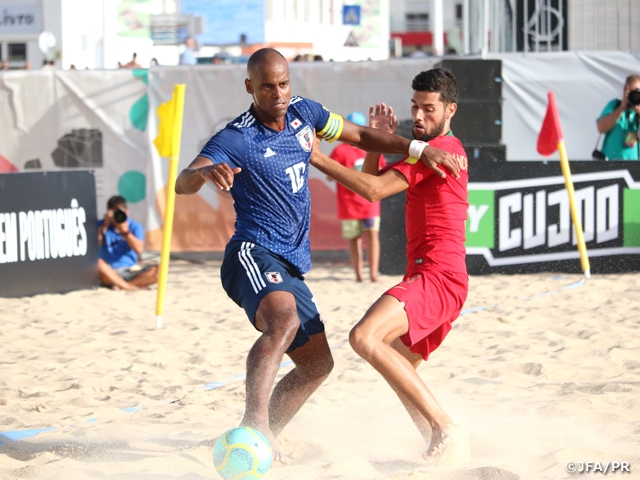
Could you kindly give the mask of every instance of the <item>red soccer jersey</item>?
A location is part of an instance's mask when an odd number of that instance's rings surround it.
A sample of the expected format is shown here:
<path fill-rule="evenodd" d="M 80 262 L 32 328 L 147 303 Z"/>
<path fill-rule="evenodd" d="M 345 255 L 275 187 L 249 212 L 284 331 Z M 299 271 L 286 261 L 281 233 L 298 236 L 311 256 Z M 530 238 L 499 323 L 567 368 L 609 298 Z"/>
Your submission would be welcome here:
<path fill-rule="evenodd" d="M 359 195 L 337 183 L 338 218 L 341 220 L 362 220 L 368 218 L 376 217 L 380 215 L 380 202 L 370 202 Z M 330 157 L 345 167 L 361 170 L 366 152 L 348 144 L 340 144 L 331 153 Z M 386 163 L 385 158 L 381 156 L 379 168 L 385 167 Z"/>
<path fill-rule="evenodd" d="M 465 222 L 467 218 L 468 202 L 467 188 L 468 178 L 468 162 L 466 154 L 459 140 L 452 135 L 444 135 L 429 141 L 429 145 L 442 149 L 452 154 L 458 160 L 460 179 L 455 179 L 448 171 L 445 179 L 438 177 L 421 161 L 409 157 L 388 167 L 397 170 L 409 181 L 409 187 L 406 193 L 406 207 L 405 205 L 407 244 L 406 251 L 409 270 L 414 265 L 432 265 L 440 269 L 455 272 L 466 272 L 465 255 Z"/>

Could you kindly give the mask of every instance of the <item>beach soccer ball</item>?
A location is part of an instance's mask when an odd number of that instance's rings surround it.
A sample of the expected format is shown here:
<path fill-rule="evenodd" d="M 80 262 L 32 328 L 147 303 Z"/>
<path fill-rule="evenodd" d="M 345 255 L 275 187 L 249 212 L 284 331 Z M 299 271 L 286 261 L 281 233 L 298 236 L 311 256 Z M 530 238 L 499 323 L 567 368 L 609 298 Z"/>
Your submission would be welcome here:
<path fill-rule="evenodd" d="M 272 461 L 272 449 L 266 437 L 258 431 L 249 427 L 238 427 L 227 431 L 221 435 L 214 446 L 213 455 L 214 465 L 217 471 L 224 480 L 245 480 L 262 478 L 270 468 Z"/>

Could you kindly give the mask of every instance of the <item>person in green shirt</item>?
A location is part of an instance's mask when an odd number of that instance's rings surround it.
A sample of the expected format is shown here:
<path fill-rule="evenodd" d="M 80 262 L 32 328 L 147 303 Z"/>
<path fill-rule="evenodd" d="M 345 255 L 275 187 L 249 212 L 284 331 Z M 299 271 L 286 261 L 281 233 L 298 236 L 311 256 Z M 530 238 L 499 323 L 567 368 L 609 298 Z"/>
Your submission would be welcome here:
<path fill-rule="evenodd" d="M 615 99 L 610 101 L 605 107 L 597 121 L 598 132 L 605 135 L 602 150 L 607 160 L 638 160 L 640 149 L 638 139 L 638 133 L 640 126 L 640 103 L 635 103 L 636 98 L 640 99 L 640 75 L 631 75 L 626 79 L 622 100 Z M 629 93 L 638 90 L 632 94 L 633 104 L 629 100 Z"/>

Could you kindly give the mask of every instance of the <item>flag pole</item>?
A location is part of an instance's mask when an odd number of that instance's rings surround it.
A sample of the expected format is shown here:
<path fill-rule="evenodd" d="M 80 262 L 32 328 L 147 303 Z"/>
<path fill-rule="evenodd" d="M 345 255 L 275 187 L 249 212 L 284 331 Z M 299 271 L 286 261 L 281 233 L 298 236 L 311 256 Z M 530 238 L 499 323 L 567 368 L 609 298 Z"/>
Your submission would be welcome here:
<path fill-rule="evenodd" d="M 590 264 L 584 239 L 584 236 L 581 223 L 581 219 L 578 215 L 576 206 L 574 186 L 572 180 L 569 164 L 564 141 L 560 140 L 557 145 L 560 156 L 560 160 L 562 172 L 565 179 L 565 186 L 568 193 L 572 220 L 576 235 L 578 248 L 580 255 L 582 269 L 586 278 L 590 278 Z"/>
<path fill-rule="evenodd" d="M 571 217 L 576 237 L 581 263 L 582 269 L 586 278 L 590 278 L 590 265 L 586 247 L 581 223 L 581 219 L 577 214 L 574 188 L 563 136 L 562 131 L 559 113 L 553 92 L 548 92 L 548 106 L 538 138 L 537 145 L 537 150 L 541 155 L 548 156 L 558 150 L 560 157 L 560 162 L 562 171 L 565 181 L 565 185 L 569 198 Z"/>
<path fill-rule="evenodd" d="M 156 306 L 156 328 L 161 328 L 168 272 L 175 205 L 175 184 L 177 176 L 180 152 L 180 146 L 183 116 L 185 87 L 185 84 L 176 84 L 174 87 L 173 97 L 174 107 L 171 137 L 171 152 L 169 166 L 168 180 L 166 186 L 166 209 L 164 218 L 163 233 L 163 238 L 159 271 L 158 292 Z"/>

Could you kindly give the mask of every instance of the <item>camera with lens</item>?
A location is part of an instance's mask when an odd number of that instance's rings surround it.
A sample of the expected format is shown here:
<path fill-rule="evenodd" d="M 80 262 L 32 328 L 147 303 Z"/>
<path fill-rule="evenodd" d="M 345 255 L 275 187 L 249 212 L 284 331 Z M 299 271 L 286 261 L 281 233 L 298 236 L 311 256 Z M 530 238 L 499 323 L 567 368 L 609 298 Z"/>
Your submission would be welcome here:
<path fill-rule="evenodd" d="M 126 219 L 128 218 L 126 213 L 123 210 L 117 209 L 115 210 L 114 211 L 113 216 L 115 223 L 119 224 L 123 223 L 128 220 Z"/>
<path fill-rule="evenodd" d="M 629 91 L 627 99 L 629 104 L 634 107 L 640 105 L 640 89 L 634 89 L 634 90 Z"/>

